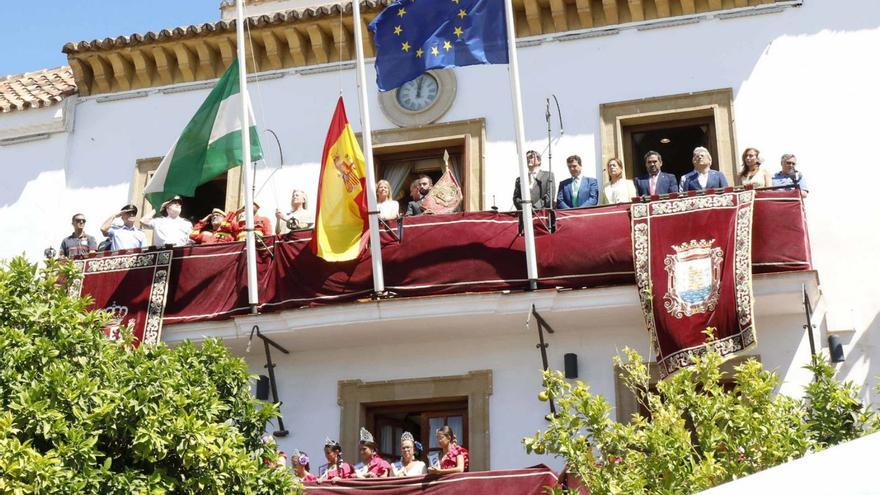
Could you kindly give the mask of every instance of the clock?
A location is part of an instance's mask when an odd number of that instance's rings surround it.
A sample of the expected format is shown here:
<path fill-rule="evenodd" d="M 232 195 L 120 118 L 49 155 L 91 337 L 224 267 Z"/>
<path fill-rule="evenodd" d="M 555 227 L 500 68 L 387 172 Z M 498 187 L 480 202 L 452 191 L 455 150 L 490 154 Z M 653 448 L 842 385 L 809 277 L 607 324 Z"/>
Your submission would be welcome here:
<path fill-rule="evenodd" d="M 456 90 L 456 79 L 453 70 L 431 70 L 391 91 L 381 92 L 379 96 L 379 103 L 384 115 L 392 122 L 400 127 L 418 126 L 433 123 L 442 117 L 450 108 L 455 98 Z"/>
<path fill-rule="evenodd" d="M 437 99 L 439 95 L 439 84 L 436 78 L 429 73 L 425 73 L 413 80 L 406 82 L 396 90 L 396 95 L 397 103 L 403 108 L 412 112 L 418 112 L 424 110 L 433 104 Z"/>

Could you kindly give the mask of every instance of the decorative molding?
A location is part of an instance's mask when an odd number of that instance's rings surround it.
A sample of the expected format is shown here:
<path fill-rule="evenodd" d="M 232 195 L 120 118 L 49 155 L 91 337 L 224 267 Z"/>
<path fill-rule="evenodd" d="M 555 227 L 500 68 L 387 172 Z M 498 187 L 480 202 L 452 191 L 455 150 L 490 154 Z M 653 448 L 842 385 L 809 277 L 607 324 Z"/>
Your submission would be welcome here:
<path fill-rule="evenodd" d="M 76 96 L 72 95 L 63 99 L 59 108 L 54 108 L 48 111 L 53 112 L 53 116 L 41 122 L 5 128 L 0 128 L 0 146 L 4 146 L 48 138 L 53 134 L 71 132 L 74 128 Z"/>
<path fill-rule="evenodd" d="M 80 95 L 85 96 L 214 79 L 218 78 L 234 58 L 234 20 L 221 21 L 147 33 L 66 44 L 63 50 L 68 57 Z M 729 1 L 713 0 L 513 0 L 516 31 L 520 46 L 528 38 L 537 38 L 539 43 L 557 38 L 553 35 L 565 33 L 566 39 L 579 39 L 593 36 L 592 29 L 627 28 L 643 29 L 654 24 L 665 27 L 679 23 L 663 23 L 685 16 L 698 16 L 694 22 L 713 17 L 723 18 L 772 12 L 801 4 L 803 0 L 736 0 L 731 10 Z M 255 16 L 247 19 L 253 43 L 247 47 L 250 72 L 257 72 L 348 61 L 354 56 L 353 30 L 356 25 L 366 33 L 366 26 L 384 7 L 386 0 L 362 0 L 363 13 L 359 23 L 351 20 L 351 3 L 341 3 Z M 375 52 L 371 36 L 365 36 L 364 56 L 373 57 Z"/>

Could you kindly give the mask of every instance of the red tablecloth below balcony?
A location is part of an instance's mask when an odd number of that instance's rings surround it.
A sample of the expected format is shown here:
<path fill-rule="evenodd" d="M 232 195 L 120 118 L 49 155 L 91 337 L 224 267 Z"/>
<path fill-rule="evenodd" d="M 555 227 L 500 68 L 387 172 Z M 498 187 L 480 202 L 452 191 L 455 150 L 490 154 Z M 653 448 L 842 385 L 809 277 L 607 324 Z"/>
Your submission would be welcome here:
<path fill-rule="evenodd" d="M 305 485 L 305 493 L 311 495 L 350 494 L 355 495 L 372 494 L 395 495 L 423 494 L 446 495 L 543 495 L 547 492 L 546 487 L 558 487 L 557 475 L 544 465 L 526 469 L 473 472 L 440 476 L 424 476 L 375 480 L 361 480 L 341 481 L 335 484 Z"/>
<path fill-rule="evenodd" d="M 524 238 L 518 234 L 518 220 L 514 213 L 475 212 L 438 216 L 407 217 L 402 240 L 398 240 L 394 221 L 381 234 L 386 287 L 401 297 L 527 289 Z M 546 228 L 547 212 L 538 213 L 535 223 L 540 288 L 566 287 L 575 288 L 634 284 L 629 205 L 612 205 L 601 207 L 557 212 L 557 231 L 551 234 Z M 372 288 L 371 260 L 367 250 L 359 260 L 343 263 L 328 263 L 314 256 L 308 248 L 311 230 L 280 238 L 267 238 L 257 254 L 261 312 L 353 301 L 370 295 Z M 226 318 L 248 312 L 244 243 L 174 248 L 164 321 L 168 324 Z M 753 231 L 753 269 L 755 273 L 810 270 L 811 264 L 803 204 L 797 192 L 758 192 Z"/>

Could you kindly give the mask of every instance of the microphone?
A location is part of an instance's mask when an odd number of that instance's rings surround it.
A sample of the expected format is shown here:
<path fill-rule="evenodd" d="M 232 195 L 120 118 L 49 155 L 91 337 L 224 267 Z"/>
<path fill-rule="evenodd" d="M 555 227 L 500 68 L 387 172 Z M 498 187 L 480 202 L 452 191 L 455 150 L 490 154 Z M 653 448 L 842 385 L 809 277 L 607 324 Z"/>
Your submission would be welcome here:
<path fill-rule="evenodd" d="M 549 124 L 551 118 L 550 105 L 550 99 L 546 97 L 545 102 L 545 119 L 548 123 Z"/>

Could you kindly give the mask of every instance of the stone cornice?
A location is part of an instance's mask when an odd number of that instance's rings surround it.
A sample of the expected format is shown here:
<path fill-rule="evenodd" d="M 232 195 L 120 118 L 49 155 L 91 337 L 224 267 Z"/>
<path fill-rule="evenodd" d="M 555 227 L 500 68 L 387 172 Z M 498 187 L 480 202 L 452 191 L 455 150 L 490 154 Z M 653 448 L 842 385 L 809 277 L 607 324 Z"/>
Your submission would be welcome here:
<path fill-rule="evenodd" d="M 213 79 L 219 77 L 235 56 L 235 20 L 209 23 L 147 33 L 66 44 L 63 50 L 67 55 L 80 95 L 86 96 Z M 350 2 L 251 17 L 247 21 L 253 43 L 253 58 L 248 54 L 248 72 L 268 71 L 352 60 L 354 55 L 353 24 Z M 776 0 L 514 0 L 517 38 L 524 38 L 724 10 L 773 4 Z M 374 56 L 374 48 L 366 26 L 390 0 L 361 0 L 363 11 L 359 27 L 364 34 L 366 57 Z"/>

